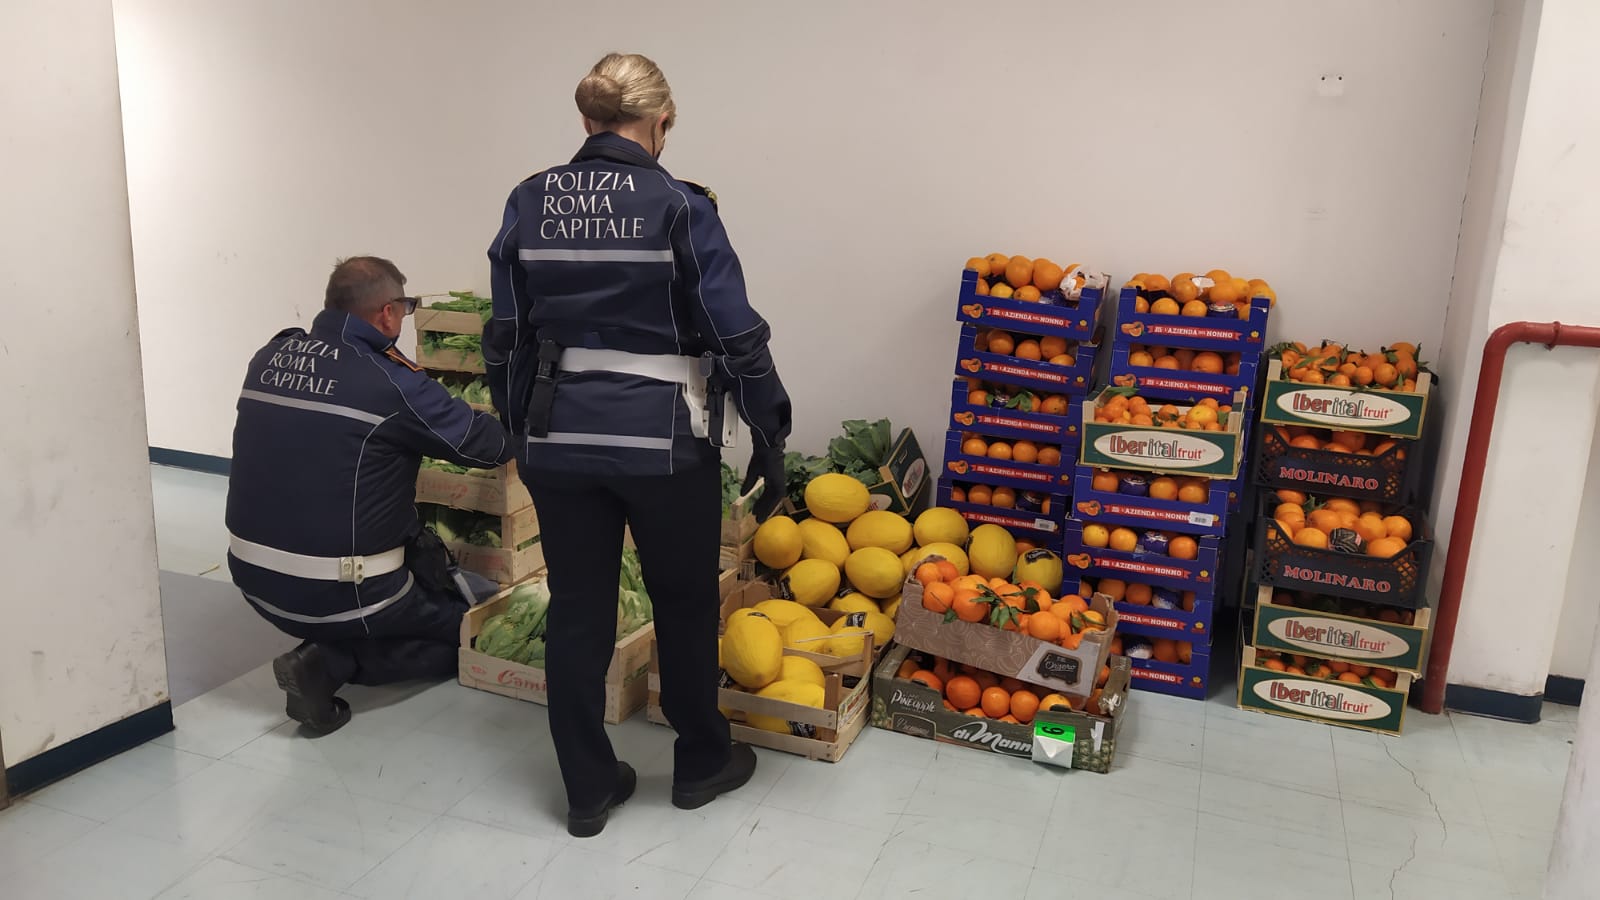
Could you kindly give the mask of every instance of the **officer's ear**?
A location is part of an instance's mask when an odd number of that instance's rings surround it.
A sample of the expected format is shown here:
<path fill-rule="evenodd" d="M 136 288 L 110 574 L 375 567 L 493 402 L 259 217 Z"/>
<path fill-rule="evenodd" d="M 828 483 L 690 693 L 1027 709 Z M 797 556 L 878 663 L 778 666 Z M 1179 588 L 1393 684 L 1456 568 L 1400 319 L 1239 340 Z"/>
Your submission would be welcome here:
<path fill-rule="evenodd" d="M 596 131 L 595 123 L 588 118 L 580 115 L 580 117 L 586 136 L 593 136 Z"/>

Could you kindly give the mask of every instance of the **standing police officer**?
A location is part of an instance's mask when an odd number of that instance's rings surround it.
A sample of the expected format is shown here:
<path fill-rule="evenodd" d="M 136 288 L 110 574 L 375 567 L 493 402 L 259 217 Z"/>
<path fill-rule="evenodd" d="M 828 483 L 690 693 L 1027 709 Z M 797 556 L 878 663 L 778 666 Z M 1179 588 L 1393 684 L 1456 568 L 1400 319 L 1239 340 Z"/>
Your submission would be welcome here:
<path fill-rule="evenodd" d="M 673 178 L 657 161 L 676 114 L 670 88 L 656 65 L 643 56 L 610 54 L 579 83 L 575 97 L 589 137 L 570 164 L 540 172 L 515 187 L 490 251 L 494 309 L 484 340 L 494 404 L 523 445 L 518 465 L 540 515 L 552 596 L 547 643 L 550 725 L 569 801 L 568 830 L 577 837 L 599 834 L 610 810 L 633 793 L 636 773 L 616 757 L 603 726 L 604 679 L 612 653 L 621 549 L 625 525 L 632 532 L 656 614 L 663 711 L 676 731 L 672 800 L 680 808 L 693 809 L 748 782 L 756 766 L 753 749 L 730 741 L 728 723 L 717 707 L 719 600 L 717 586 L 721 510 L 719 447 L 730 446 L 740 417 L 755 439 L 746 484 L 766 479 L 756 514 L 768 515 L 783 496 L 783 444 L 790 430 L 790 404 L 768 351 L 769 327 L 749 306 L 741 269 L 708 190 Z"/>
<path fill-rule="evenodd" d="M 273 625 L 306 643 L 273 661 L 277 682 L 287 692 L 286 714 L 316 733 L 329 734 L 350 720 L 349 706 L 334 694 L 347 682 L 370 684 L 448 676 L 457 669 L 460 620 L 471 603 L 495 591 L 491 582 L 457 570 L 440 540 L 421 524 L 415 506 L 415 484 L 423 455 L 478 469 L 501 465 L 514 451 L 500 422 L 452 397 L 394 346 L 404 320 L 418 302 L 401 294 L 405 278 L 389 260 L 359 256 L 338 263 L 327 284 L 325 304 L 309 331 L 286 329 L 253 356 L 239 400 L 226 511 L 231 576 L 253 608 Z"/>

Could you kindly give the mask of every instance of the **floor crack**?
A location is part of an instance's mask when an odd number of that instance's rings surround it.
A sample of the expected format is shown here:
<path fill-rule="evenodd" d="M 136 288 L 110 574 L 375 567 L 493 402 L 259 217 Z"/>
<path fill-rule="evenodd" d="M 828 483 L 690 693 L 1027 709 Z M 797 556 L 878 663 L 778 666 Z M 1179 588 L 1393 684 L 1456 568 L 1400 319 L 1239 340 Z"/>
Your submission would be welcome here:
<path fill-rule="evenodd" d="M 1416 859 L 1417 835 L 1413 831 L 1408 858 L 1392 871 L 1389 880 L 1388 885 L 1390 900 L 1395 900 L 1395 882 L 1399 874 Z"/>
<path fill-rule="evenodd" d="M 1397 759 L 1394 755 L 1388 741 L 1379 740 L 1389 758 L 1398 766 L 1410 775 L 1416 788 L 1426 797 L 1441 827 L 1444 839 L 1448 841 L 1448 826 L 1436 801 L 1431 792 L 1421 785 L 1419 776 L 1414 770 Z M 1413 856 L 1414 854 L 1414 841 L 1413 843 Z"/>

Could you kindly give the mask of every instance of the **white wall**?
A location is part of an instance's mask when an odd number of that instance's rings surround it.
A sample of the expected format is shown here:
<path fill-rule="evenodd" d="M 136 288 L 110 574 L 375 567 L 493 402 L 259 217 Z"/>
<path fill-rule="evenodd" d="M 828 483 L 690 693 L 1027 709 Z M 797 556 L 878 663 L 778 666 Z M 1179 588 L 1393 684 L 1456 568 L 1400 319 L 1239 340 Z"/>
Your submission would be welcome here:
<path fill-rule="evenodd" d="M 1567 571 L 1567 583 L 1550 665 L 1551 674 L 1574 678 L 1585 678 L 1600 623 L 1600 543 L 1594 539 L 1600 532 L 1600 429 L 1598 429 L 1591 444 L 1590 463 L 1581 495 L 1579 517 L 1576 534 L 1589 536 L 1589 541 L 1576 541 Z M 1600 686 L 1597 686 L 1591 697 L 1600 696 Z"/>
<path fill-rule="evenodd" d="M 6 328 L 0 335 L 0 384 L 7 386 L 0 449 L 8 473 L 0 482 L 0 623 L 0 725 L 10 766 L 167 699 L 146 438 L 111 8 L 108 0 L 15 0 L 0 6 L 0 119 L 5 129 L 5 163 L 0 172 L 0 283 L 5 289 Z"/>
<path fill-rule="evenodd" d="M 487 286 L 484 252 L 514 181 L 571 155 L 581 137 L 570 94 L 579 77 L 602 52 L 622 47 L 653 54 L 673 83 L 682 115 L 664 160 L 677 175 L 712 185 L 746 267 L 754 301 L 774 324 L 776 357 L 796 400 L 795 447 L 820 451 L 842 418 L 885 414 L 916 428 L 928 449 L 943 436 L 955 337 L 951 299 L 962 260 L 996 250 L 1093 263 L 1117 274 L 1223 267 L 1270 278 L 1282 299 L 1278 334 L 1382 343 L 1404 338 L 1439 347 L 1487 40 L 1490 0 L 1307 2 L 1001 2 L 983 6 L 830 0 L 783 5 L 723 2 L 542 4 L 389 2 L 215 4 L 192 0 L 122 0 L 117 13 L 152 444 L 227 456 L 237 381 L 247 355 L 277 329 L 312 317 L 332 258 L 365 251 L 393 256 L 418 290 Z M 1343 74 L 1343 97 L 1318 97 L 1320 75 Z"/>
<path fill-rule="evenodd" d="M 1571 560 L 1595 556 L 1594 534 L 1580 530 L 1580 513 L 1600 402 L 1600 354 L 1589 350 L 1518 345 L 1508 355 L 1468 572 L 1448 681 L 1528 696 L 1542 693 L 1559 631 Z M 1594 90 L 1596 69 L 1589 47 L 1600 38 L 1600 10 L 1583 0 L 1547 0 L 1536 14 L 1533 35 L 1513 35 L 1510 16 L 1494 35 L 1514 41 L 1523 57 L 1510 66 L 1512 90 L 1526 77 L 1526 98 L 1519 130 L 1508 114 L 1505 139 L 1516 141 L 1515 153 L 1502 153 L 1498 170 L 1474 175 L 1475 199 L 1504 203 L 1502 219 L 1492 210 L 1478 213 L 1491 224 L 1480 261 L 1464 250 L 1462 266 L 1481 265 L 1492 277 L 1463 280 L 1447 330 L 1482 335 L 1513 321 L 1592 323 L 1600 321 L 1600 305 L 1582 274 L 1600 229 L 1600 109 L 1578 100 Z M 1445 469 L 1459 478 L 1466 429 L 1489 425 L 1471 410 L 1467 382 L 1462 382 L 1452 414 L 1456 432 Z M 1453 513 L 1455 481 L 1447 476 L 1441 487 Z M 1474 356 L 1481 354 L 1481 337 L 1464 348 Z M 1462 368 L 1475 384 L 1477 359 Z M 1507 602 L 1515 602 L 1516 616 L 1506 617 Z M 1499 200 L 1507 177 L 1511 189 Z M 1587 647 L 1574 651 L 1587 660 Z"/>

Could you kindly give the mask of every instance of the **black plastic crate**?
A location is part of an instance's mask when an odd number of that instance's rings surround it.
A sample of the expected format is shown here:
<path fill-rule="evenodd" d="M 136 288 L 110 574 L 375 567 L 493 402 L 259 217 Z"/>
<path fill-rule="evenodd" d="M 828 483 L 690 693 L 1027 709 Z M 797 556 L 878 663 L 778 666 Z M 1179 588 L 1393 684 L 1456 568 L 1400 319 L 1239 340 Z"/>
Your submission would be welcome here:
<path fill-rule="evenodd" d="M 1433 535 L 1422 511 L 1412 508 L 1393 509 L 1412 522 L 1413 536 L 1406 549 L 1389 559 L 1297 545 L 1276 525 L 1268 506 L 1269 498 L 1263 497 L 1255 528 L 1253 570 L 1258 583 L 1409 609 L 1420 609 L 1428 604 L 1425 592 L 1428 570 L 1434 548 Z"/>

